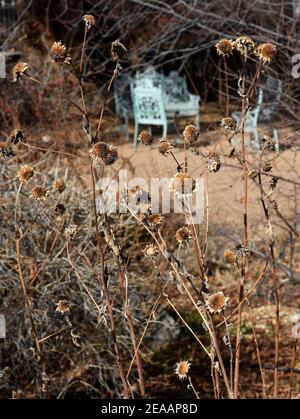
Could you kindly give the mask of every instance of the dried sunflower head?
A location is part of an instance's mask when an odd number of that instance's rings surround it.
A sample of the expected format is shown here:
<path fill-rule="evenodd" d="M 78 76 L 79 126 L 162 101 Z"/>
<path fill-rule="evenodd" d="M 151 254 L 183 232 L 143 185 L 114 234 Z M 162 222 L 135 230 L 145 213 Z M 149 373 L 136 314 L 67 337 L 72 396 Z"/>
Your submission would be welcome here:
<path fill-rule="evenodd" d="M 62 299 L 63 300 L 59 300 L 57 304 L 56 302 L 56 312 L 60 314 L 65 314 L 70 312 L 70 302 L 68 300 Z"/>
<path fill-rule="evenodd" d="M 71 58 L 68 54 L 66 46 L 60 41 L 58 42 L 54 42 L 51 47 L 49 53 L 50 56 L 53 61 L 57 63 L 63 63 L 70 64 Z"/>
<path fill-rule="evenodd" d="M 57 192 L 61 193 L 65 190 L 66 186 L 64 180 L 62 179 L 56 179 L 54 183 L 54 188 Z"/>
<path fill-rule="evenodd" d="M 233 264 L 237 261 L 237 257 L 236 253 L 231 250 L 228 249 L 224 251 L 223 256 L 226 262 L 232 264 Z"/>
<path fill-rule="evenodd" d="M 163 156 L 167 156 L 172 150 L 174 148 L 172 143 L 170 142 L 166 139 L 162 138 L 161 140 L 160 138 L 160 144 L 158 149 L 159 153 L 163 155 Z"/>
<path fill-rule="evenodd" d="M 187 361 L 181 361 L 176 364 L 175 373 L 179 378 L 180 379 L 186 379 L 191 365 L 192 364 Z"/>
<path fill-rule="evenodd" d="M 194 190 L 196 186 L 196 182 L 195 181 L 191 176 L 186 173 L 185 173 L 179 172 L 181 173 L 176 173 L 176 175 L 170 180 L 169 189 L 177 195 L 191 195 Z"/>
<path fill-rule="evenodd" d="M 139 133 L 138 140 L 145 145 L 149 145 L 152 144 L 153 140 L 152 134 L 147 131 L 142 131 Z"/>
<path fill-rule="evenodd" d="M 32 198 L 38 201 L 45 201 L 49 195 L 50 192 L 46 189 L 40 186 L 35 186 L 37 187 L 32 188 L 31 193 L 31 198 Z"/>
<path fill-rule="evenodd" d="M 27 63 L 19 62 L 21 63 L 17 63 L 13 68 L 12 73 L 13 78 L 13 82 L 16 82 L 20 80 L 23 75 L 29 76 L 27 72 L 27 71 L 29 68 L 28 64 Z"/>
<path fill-rule="evenodd" d="M 176 239 L 180 244 L 184 242 L 188 243 L 188 242 L 192 237 L 191 230 L 189 227 L 183 226 L 177 230 L 175 235 Z"/>
<path fill-rule="evenodd" d="M 226 128 L 224 129 L 229 130 L 233 132 L 236 130 L 237 126 L 236 120 L 234 118 L 230 117 L 225 117 L 224 119 L 223 117 L 220 123 L 221 127 Z"/>
<path fill-rule="evenodd" d="M 152 244 L 150 244 L 146 246 L 143 250 L 144 256 L 151 258 L 152 258 L 158 254 L 158 250 L 157 247 Z"/>
<path fill-rule="evenodd" d="M 163 222 L 164 218 L 159 214 L 150 214 L 147 218 L 148 224 L 152 227 L 159 227 Z"/>
<path fill-rule="evenodd" d="M 94 16 L 92 15 L 85 15 L 84 14 L 83 19 L 85 23 L 86 29 L 88 31 L 90 31 L 92 27 L 96 25 L 96 20 Z"/>
<path fill-rule="evenodd" d="M 255 43 L 250 37 L 246 36 L 241 36 L 237 38 L 234 43 L 235 47 L 239 52 L 242 56 L 246 57 L 254 53 L 256 48 L 256 44 Z"/>
<path fill-rule="evenodd" d="M 207 159 L 206 164 L 207 170 L 210 172 L 218 172 L 221 167 L 221 165 L 220 156 L 216 153 L 210 153 Z"/>
<path fill-rule="evenodd" d="M 111 47 L 111 53 L 113 61 L 117 61 L 125 58 L 127 54 L 127 50 L 125 46 L 119 40 L 115 40 L 117 41 L 112 42 Z"/>
<path fill-rule="evenodd" d="M 93 163 L 97 163 L 99 159 L 102 159 L 106 157 L 108 152 L 108 146 L 106 143 L 102 142 L 99 142 L 95 144 L 89 149 L 89 154 L 91 158 Z"/>
<path fill-rule="evenodd" d="M 256 50 L 256 54 L 261 61 L 265 64 L 266 63 L 270 63 L 275 57 L 277 52 L 276 45 L 275 45 L 271 43 L 264 43 L 260 45 L 259 45 Z"/>
<path fill-rule="evenodd" d="M 11 146 L 7 145 L 7 143 L 0 143 L 0 155 L 5 158 L 11 158 L 15 156 L 16 156 L 16 154 L 12 148 Z"/>
<path fill-rule="evenodd" d="M 206 306 L 209 311 L 214 314 L 215 313 L 220 313 L 226 306 L 229 299 L 229 298 L 224 296 L 223 292 L 219 291 L 217 293 L 210 295 L 206 301 Z"/>
<path fill-rule="evenodd" d="M 107 151 L 106 155 L 102 158 L 104 164 L 107 165 L 111 165 L 117 161 L 118 159 L 118 153 L 117 148 L 110 145 L 107 150 Z"/>
<path fill-rule="evenodd" d="M 190 124 L 186 126 L 183 132 L 183 136 L 186 142 L 189 143 L 193 143 L 197 141 L 199 137 L 200 133 L 196 126 Z"/>
<path fill-rule="evenodd" d="M 17 128 L 12 131 L 9 137 L 9 141 L 14 144 L 16 144 L 20 141 L 24 141 L 26 137 L 24 133 L 21 129 Z"/>
<path fill-rule="evenodd" d="M 224 39 L 220 39 L 215 45 L 218 55 L 221 55 L 227 57 L 231 54 L 232 54 L 234 47 L 234 42 L 233 44 L 232 40 Z"/>
<path fill-rule="evenodd" d="M 18 171 L 17 175 L 21 183 L 27 183 L 29 179 L 33 176 L 34 172 L 33 168 L 32 167 L 28 165 L 23 165 Z"/>

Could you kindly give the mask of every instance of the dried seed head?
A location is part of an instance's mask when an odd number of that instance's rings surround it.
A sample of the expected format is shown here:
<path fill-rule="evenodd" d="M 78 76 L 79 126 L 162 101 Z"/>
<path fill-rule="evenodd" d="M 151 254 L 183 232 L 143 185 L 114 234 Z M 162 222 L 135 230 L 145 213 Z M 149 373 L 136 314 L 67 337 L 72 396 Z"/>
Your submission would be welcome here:
<path fill-rule="evenodd" d="M 31 191 L 31 198 L 32 198 L 38 201 L 45 201 L 49 195 L 50 192 L 44 188 L 40 186 L 35 186 Z"/>
<path fill-rule="evenodd" d="M 25 165 L 21 167 L 18 172 L 17 175 L 21 183 L 27 183 L 29 179 L 33 176 L 34 172 L 33 168 L 31 166 Z"/>
<path fill-rule="evenodd" d="M 20 80 L 23 75 L 29 76 L 27 73 L 27 69 L 28 71 L 29 67 L 27 63 L 18 63 L 13 67 L 12 74 L 13 78 L 13 82 L 16 82 Z"/>
<path fill-rule="evenodd" d="M 156 246 L 155 246 L 151 244 L 147 245 L 143 250 L 144 256 L 147 257 L 152 258 L 158 254 L 158 250 L 157 250 Z"/>
<path fill-rule="evenodd" d="M 262 170 L 265 172 L 270 172 L 272 169 L 272 164 L 269 162 L 263 162 L 262 165 Z"/>
<path fill-rule="evenodd" d="M 59 63 L 63 63 L 70 64 L 71 58 L 68 54 L 66 46 L 60 41 L 58 42 L 54 42 L 51 47 L 49 53 L 50 56 L 53 61 Z"/>
<path fill-rule="evenodd" d="M 107 154 L 102 158 L 104 164 L 107 165 L 111 165 L 117 161 L 118 159 L 118 153 L 117 148 L 110 145 L 107 150 Z"/>
<path fill-rule="evenodd" d="M 176 173 L 176 175 L 170 180 L 169 189 L 177 195 L 188 195 L 192 194 L 193 190 L 194 190 L 196 185 L 195 181 L 191 176 L 186 173 L 183 173 L 179 172 L 181 173 Z"/>
<path fill-rule="evenodd" d="M 16 144 L 20 141 L 24 141 L 26 137 L 24 133 L 21 129 L 14 129 L 11 133 L 9 137 L 9 141 L 14 144 Z"/>
<path fill-rule="evenodd" d="M 56 215 L 60 216 L 64 214 L 66 211 L 66 209 L 64 205 L 60 203 L 57 203 L 54 209 Z"/>
<path fill-rule="evenodd" d="M 59 300 L 57 304 L 56 302 L 56 312 L 60 314 L 65 314 L 70 312 L 70 302 L 68 300 L 62 299 L 64 300 Z"/>
<path fill-rule="evenodd" d="M 232 264 L 233 264 L 237 261 L 237 257 L 236 253 L 231 250 L 228 249 L 224 251 L 223 256 L 226 262 Z"/>
<path fill-rule="evenodd" d="M 189 143 L 193 143 L 197 141 L 199 137 L 200 133 L 196 126 L 190 124 L 186 126 L 183 132 L 183 136 L 186 142 Z"/>
<path fill-rule="evenodd" d="M 90 31 L 92 27 L 96 25 L 96 20 L 94 16 L 92 15 L 85 15 L 84 14 L 83 19 L 85 23 L 86 29 L 88 31 Z"/>
<path fill-rule="evenodd" d="M 175 235 L 176 239 L 179 243 L 183 243 L 184 242 L 188 243 L 188 242 L 192 237 L 191 233 L 191 229 L 189 227 L 183 226 L 177 230 Z"/>
<path fill-rule="evenodd" d="M 237 124 L 234 118 L 230 117 L 226 117 L 222 119 L 220 125 L 227 130 L 233 131 L 232 132 L 236 130 L 237 126 Z"/>
<path fill-rule="evenodd" d="M 65 183 L 63 179 L 56 179 L 54 183 L 54 189 L 60 193 L 61 193 L 65 190 L 66 186 Z"/>
<path fill-rule="evenodd" d="M 78 226 L 74 224 L 70 224 L 65 230 L 65 235 L 68 241 L 69 240 L 74 240 L 76 235 L 78 232 Z"/>
<path fill-rule="evenodd" d="M 250 37 L 246 36 L 241 36 L 237 38 L 234 43 L 235 47 L 240 53 L 241 55 L 246 57 L 254 53 L 255 51 L 256 45 L 255 43 Z"/>
<path fill-rule="evenodd" d="M 119 40 L 115 40 L 117 41 L 112 42 L 111 47 L 111 53 L 113 61 L 116 61 L 121 60 L 125 58 L 127 54 L 127 50 L 125 46 Z"/>
<path fill-rule="evenodd" d="M 141 142 L 145 145 L 149 145 L 152 144 L 153 140 L 152 134 L 147 131 L 142 131 L 139 133 L 138 140 Z"/>
<path fill-rule="evenodd" d="M 148 220 L 147 220 L 149 225 L 153 227 L 157 227 L 161 225 L 164 219 L 163 218 L 160 214 L 152 214 L 148 216 Z"/>
<path fill-rule="evenodd" d="M 13 147 L 8 146 L 7 143 L 0 143 L 0 155 L 5 158 L 11 158 L 15 156 L 16 156 L 16 154 L 12 148 Z"/>
<path fill-rule="evenodd" d="M 108 152 L 108 146 L 106 143 L 102 142 L 99 142 L 95 144 L 89 149 L 89 153 L 93 163 L 97 163 L 99 159 L 102 159 L 106 157 Z"/>
<path fill-rule="evenodd" d="M 234 43 L 230 40 L 226 39 L 222 39 L 216 43 L 215 46 L 218 54 L 227 57 L 231 54 L 232 54 L 234 47 Z"/>
<path fill-rule="evenodd" d="M 210 172 L 218 172 L 221 167 L 220 156 L 216 153 L 210 153 L 210 154 L 207 159 L 206 164 L 207 170 Z"/>
<path fill-rule="evenodd" d="M 278 178 L 274 177 L 272 177 L 270 181 L 270 186 L 271 190 L 274 190 L 276 187 L 278 182 Z"/>
<path fill-rule="evenodd" d="M 191 365 L 192 364 L 187 361 L 180 361 L 180 362 L 176 364 L 175 373 L 179 378 L 180 379 L 186 379 Z"/>
<path fill-rule="evenodd" d="M 216 293 L 211 295 L 210 295 L 206 301 L 206 305 L 208 309 L 211 313 L 220 313 L 226 306 L 229 299 L 229 298 L 224 296 L 223 292 L 220 291 Z"/>
<path fill-rule="evenodd" d="M 172 143 L 170 142 L 166 139 L 162 138 L 161 140 L 160 138 L 160 144 L 158 149 L 159 153 L 163 155 L 163 156 L 167 156 L 172 150 L 174 148 Z"/>
<path fill-rule="evenodd" d="M 274 44 L 270 43 L 265 43 L 263 44 L 262 44 L 257 47 L 256 54 L 261 61 L 265 64 L 265 63 L 269 63 L 275 58 L 277 51 L 276 47 Z"/>

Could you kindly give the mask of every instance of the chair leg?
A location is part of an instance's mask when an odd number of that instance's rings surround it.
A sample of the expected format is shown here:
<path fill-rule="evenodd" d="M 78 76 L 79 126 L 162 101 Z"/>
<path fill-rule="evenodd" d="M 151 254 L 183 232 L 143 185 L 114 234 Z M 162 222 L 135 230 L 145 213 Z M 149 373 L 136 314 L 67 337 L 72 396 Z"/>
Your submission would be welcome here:
<path fill-rule="evenodd" d="M 275 143 L 275 150 L 278 155 L 279 153 L 279 139 L 278 132 L 277 128 L 274 128 L 273 131 L 273 136 Z"/>
<path fill-rule="evenodd" d="M 257 129 L 256 129 L 254 133 L 254 138 L 255 144 L 257 151 L 260 151 L 260 143 L 258 134 Z"/>
<path fill-rule="evenodd" d="M 167 122 L 163 124 L 163 138 L 166 138 L 167 136 Z"/>
<path fill-rule="evenodd" d="M 136 150 L 137 145 L 138 129 L 138 123 L 135 123 L 134 138 L 134 149 Z"/>

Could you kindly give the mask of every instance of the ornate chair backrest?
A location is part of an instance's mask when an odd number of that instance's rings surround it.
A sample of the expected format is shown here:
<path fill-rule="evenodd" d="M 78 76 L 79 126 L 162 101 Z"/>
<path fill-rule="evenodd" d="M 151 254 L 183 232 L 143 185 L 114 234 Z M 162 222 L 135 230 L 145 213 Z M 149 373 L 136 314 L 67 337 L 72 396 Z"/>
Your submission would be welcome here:
<path fill-rule="evenodd" d="M 135 84 L 141 88 L 146 90 L 149 89 L 159 87 L 163 89 L 164 87 L 164 76 L 156 71 L 153 66 L 149 66 L 145 71 L 137 73 L 134 80 Z"/>
<path fill-rule="evenodd" d="M 165 123 L 166 118 L 163 100 L 163 92 L 161 86 L 152 86 L 151 89 L 145 88 L 135 81 L 131 82 L 131 91 L 133 103 L 133 109 L 135 118 L 137 123 L 140 124 L 159 125 Z"/>

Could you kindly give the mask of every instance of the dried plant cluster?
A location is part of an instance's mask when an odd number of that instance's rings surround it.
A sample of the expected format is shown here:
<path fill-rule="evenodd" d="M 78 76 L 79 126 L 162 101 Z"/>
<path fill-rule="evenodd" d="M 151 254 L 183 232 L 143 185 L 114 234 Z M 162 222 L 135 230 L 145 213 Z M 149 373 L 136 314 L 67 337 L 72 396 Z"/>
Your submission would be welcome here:
<path fill-rule="evenodd" d="M 68 46 L 57 40 L 49 48 L 50 64 L 61 71 L 73 69 L 72 81 L 78 85 L 78 98 L 71 98 L 66 90 L 60 95 L 82 119 L 82 142 L 79 150 L 71 151 L 32 144 L 30 133 L 17 128 L 1 144 L 1 193 L 5 202 L 0 208 L 1 303 L 7 318 L 8 329 L 14 331 L 4 343 L 3 358 L 5 363 L 0 382 L 4 397 L 63 398 L 70 394 L 80 397 L 134 398 L 152 396 L 148 368 L 157 346 L 164 347 L 170 343 L 181 346 L 180 358 L 174 360 L 170 350 L 166 361 L 156 362 L 161 380 L 165 374 L 178 377 L 178 387 L 183 388 L 186 381 L 188 397 L 203 398 L 207 397 L 237 399 L 243 397 L 247 379 L 240 369 L 241 363 L 251 361 L 257 368 L 256 380 L 249 383 L 253 396 L 263 398 L 296 397 L 298 389 L 294 384 L 298 340 L 289 339 L 293 353 L 281 360 L 280 356 L 283 345 L 280 308 L 281 289 L 287 281 L 299 283 L 296 264 L 300 262 L 296 255 L 297 223 L 293 224 L 281 213 L 275 199 L 278 181 L 296 184 L 300 183 L 273 174 L 273 138 L 265 137 L 260 151 L 253 160 L 248 155 L 244 126 L 261 73 L 268 70 L 276 58 L 276 45 L 270 42 L 258 44 L 249 36 L 239 36 L 235 39 L 221 39 L 214 44 L 223 66 L 232 54 L 238 54 L 242 65 L 237 71 L 241 76 L 236 82 L 236 94 L 241 106 L 241 121 L 237 125 L 227 112 L 220 122 L 219 136 L 225 135 L 228 140 L 228 148 L 202 147 L 200 131 L 190 121 L 180 133 L 180 146 L 183 150 L 183 159 L 178 161 L 177 146 L 170 138 L 158 139 L 147 131 L 140 131 L 138 153 L 154 149 L 158 158 L 166 159 L 172 168 L 169 185 L 172 196 L 185 204 L 182 216 L 154 213 L 148 195 L 138 187 L 125 191 L 118 203 L 135 198 L 140 211 L 136 214 L 128 207 L 128 214 L 98 214 L 96 204 L 97 196 L 103 192 L 96 189 L 97 181 L 109 173 L 115 175 L 130 160 L 134 161 L 134 153 L 126 162 L 103 130 L 104 113 L 114 81 L 122 72 L 121 62 L 131 51 L 118 39 L 112 43 L 110 50 L 113 67 L 104 98 L 94 119 L 91 114 L 82 75 L 90 35 L 97 27 L 98 18 L 89 14 L 82 17 L 82 44 L 80 58 L 75 61 Z M 225 239 L 218 246 L 218 238 L 209 222 L 209 181 L 215 181 L 226 165 L 234 165 L 241 180 L 241 208 L 230 231 L 227 225 L 219 232 Z M 260 342 L 256 322 L 257 300 L 260 290 L 269 292 L 268 314 L 273 313 L 274 323 L 268 324 L 272 351 L 267 357 Z M 264 229 L 259 245 L 255 246 L 249 222 L 249 183 L 258 189 Z M 196 190 L 195 171 L 205 179 L 206 206 L 204 224 L 199 226 L 194 224 L 191 212 L 186 204 Z M 15 90 L 29 83 L 40 87 L 45 84 L 40 74 L 33 76 L 28 63 L 20 62 L 14 66 L 11 77 Z M 274 234 L 276 216 L 288 231 L 293 248 L 290 265 L 279 253 L 279 238 Z M 207 381 L 202 387 L 198 380 L 197 367 Z M 165 324 L 168 320 L 173 337 L 168 337 Z M 218 271 L 222 281 L 218 280 L 214 264 L 221 266 Z M 254 72 L 247 72 L 248 67 L 255 65 Z M 189 346 L 179 345 L 182 338 Z M 280 376 L 283 367 L 288 376 Z"/>

